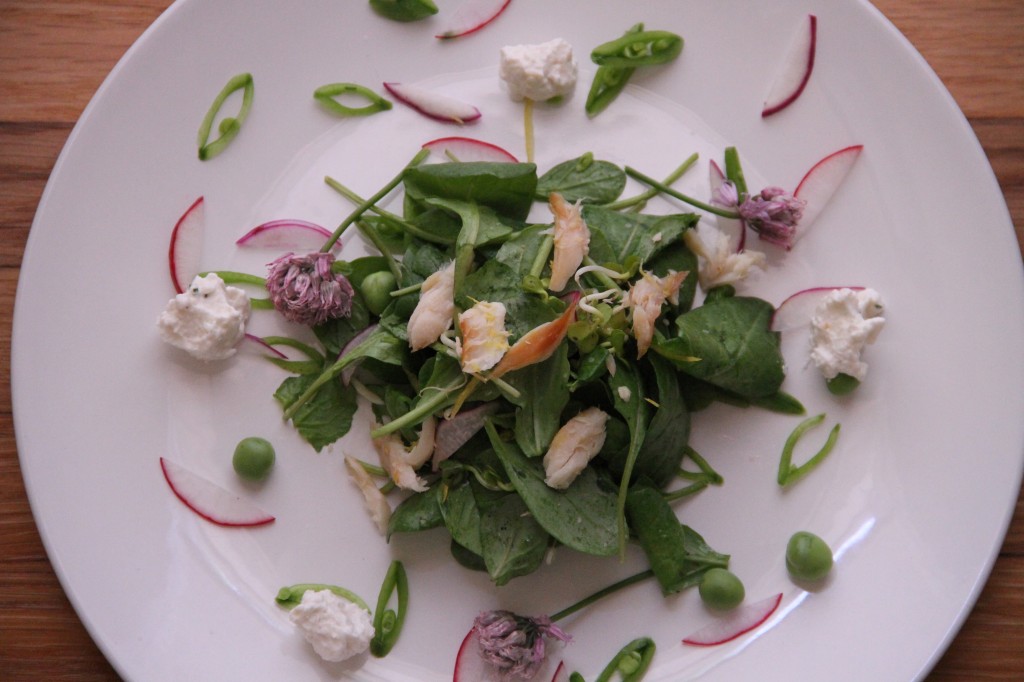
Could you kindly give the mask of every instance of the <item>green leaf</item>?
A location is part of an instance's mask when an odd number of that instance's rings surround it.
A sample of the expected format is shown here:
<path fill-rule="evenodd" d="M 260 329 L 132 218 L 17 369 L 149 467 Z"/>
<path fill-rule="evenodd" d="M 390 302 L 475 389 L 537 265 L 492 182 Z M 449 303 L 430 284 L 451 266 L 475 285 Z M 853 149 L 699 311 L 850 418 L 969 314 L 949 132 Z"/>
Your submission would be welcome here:
<path fill-rule="evenodd" d="M 464 548 L 477 555 L 483 555 L 480 530 L 481 516 L 471 484 L 467 481 L 455 487 L 449 488 L 439 506 L 443 521 L 454 541 Z"/>
<path fill-rule="evenodd" d="M 502 244 L 496 253 L 495 260 L 507 266 L 521 278 L 530 274 L 537 254 L 547 235 L 540 233 L 548 229 L 548 225 L 532 225 L 517 232 Z"/>
<path fill-rule="evenodd" d="M 338 381 L 330 381 L 318 389 L 313 396 L 300 406 L 292 417 L 292 422 L 300 434 L 317 451 L 341 438 L 350 430 L 353 418 L 358 406 L 355 391 L 345 387 Z M 273 395 L 286 411 L 313 383 L 319 379 L 319 375 L 302 375 L 285 379 Z"/>
<path fill-rule="evenodd" d="M 618 549 L 618 537 L 616 531 L 615 493 L 610 486 L 602 485 L 593 467 L 586 467 L 577 479 L 565 490 L 554 490 L 544 482 L 545 475 L 540 460 L 528 459 L 515 444 L 502 442 L 493 426 L 488 422 L 488 434 L 491 438 L 492 446 L 500 459 L 512 483 L 530 511 L 547 532 L 564 545 L 585 553 L 604 556 L 613 555 Z"/>
<path fill-rule="evenodd" d="M 530 513 L 523 499 L 515 493 L 503 494 L 493 503 L 481 509 L 480 526 L 480 535 L 483 558 L 490 576 L 497 586 L 504 585 L 512 578 L 528 574 L 534 571 L 543 563 L 550 536 Z"/>
<path fill-rule="evenodd" d="M 533 204 L 537 183 L 536 164 L 527 163 L 457 162 L 424 165 L 409 169 L 404 175 L 406 216 L 412 218 L 427 209 L 423 201 L 428 198 L 454 199 L 489 207 L 504 217 L 521 221 L 526 219 Z"/>
<path fill-rule="evenodd" d="M 542 362 L 530 365 L 508 375 L 507 381 L 520 392 L 521 398 L 518 404 L 514 431 L 516 442 L 528 457 L 536 457 L 544 454 L 561 425 L 561 414 L 569 400 L 569 375 L 568 344 L 562 344 L 551 357 Z"/>
<path fill-rule="evenodd" d="M 626 183 L 626 175 L 620 167 L 607 161 L 593 160 L 592 155 L 586 155 L 560 163 L 550 169 L 539 178 L 536 197 L 538 201 L 547 201 L 550 193 L 559 192 L 567 202 L 574 203 L 578 201 L 584 203 L 611 203 L 621 195 Z"/>
<path fill-rule="evenodd" d="M 438 488 L 432 488 L 422 492 L 415 493 L 404 499 L 394 510 L 389 521 L 387 532 L 388 540 L 393 533 L 416 532 L 438 527 L 444 524 L 444 520 L 438 500 Z"/>
<path fill-rule="evenodd" d="M 676 321 L 680 335 L 669 339 L 655 338 L 651 349 L 675 363 L 683 372 L 747 399 L 765 398 L 777 393 L 784 378 L 784 365 L 779 346 L 779 335 L 769 328 L 774 308 L 763 300 L 745 297 L 731 297 L 713 301 L 679 316 Z"/>
<path fill-rule="evenodd" d="M 678 240 L 685 231 L 697 223 L 699 216 L 695 214 L 678 214 L 663 216 L 656 216 L 637 213 L 622 213 L 599 206 L 589 205 L 583 207 L 582 215 L 591 232 L 590 257 L 598 263 L 624 264 L 631 259 L 645 264 L 661 251 Z"/>

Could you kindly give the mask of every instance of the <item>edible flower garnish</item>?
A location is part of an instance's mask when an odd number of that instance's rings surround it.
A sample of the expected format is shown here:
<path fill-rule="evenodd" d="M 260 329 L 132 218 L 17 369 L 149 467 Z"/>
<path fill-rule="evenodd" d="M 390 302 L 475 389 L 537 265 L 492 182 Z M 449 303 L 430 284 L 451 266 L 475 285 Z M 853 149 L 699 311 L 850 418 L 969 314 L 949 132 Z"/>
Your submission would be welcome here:
<path fill-rule="evenodd" d="M 744 196 L 741 202 L 736 186 L 730 181 L 726 181 L 716 190 L 712 202 L 721 206 L 736 209 L 740 217 L 764 240 L 787 249 L 792 248 L 797 225 L 803 215 L 804 201 L 795 197 L 779 187 L 772 186 L 764 188 L 760 193 Z"/>
<path fill-rule="evenodd" d="M 331 253 L 315 252 L 304 255 L 288 253 L 270 263 L 266 284 L 274 308 L 290 321 L 311 326 L 322 324 L 331 319 L 350 316 L 354 292 L 351 284 L 344 275 L 331 272 L 335 258 Z"/>
<path fill-rule="evenodd" d="M 496 610 L 482 613 L 474 620 L 474 628 L 479 639 L 480 655 L 505 676 L 530 679 L 535 675 L 546 657 L 546 638 L 568 643 L 572 638 L 546 616 L 530 617 L 522 616 L 506 610 Z"/>

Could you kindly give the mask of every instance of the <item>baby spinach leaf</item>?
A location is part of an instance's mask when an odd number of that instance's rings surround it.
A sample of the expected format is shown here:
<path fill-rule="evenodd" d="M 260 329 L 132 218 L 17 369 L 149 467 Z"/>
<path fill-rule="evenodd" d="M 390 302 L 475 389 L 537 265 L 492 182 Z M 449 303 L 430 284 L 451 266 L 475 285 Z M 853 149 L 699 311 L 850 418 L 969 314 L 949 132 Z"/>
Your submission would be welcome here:
<path fill-rule="evenodd" d="M 616 524 L 618 536 L 618 545 L 620 553 L 624 552 L 627 536 L 625 510 L 627 491 L 640 450 L 647 434 L 650 406 L 645 399 L 642 381 L 634 366 L 620 357 L 616 362 L 616 372 L 608 378 L 608 387 L 611 391 L 614 408 L 624 419 L 629 429 L 630 436 L 629 445 L 622 463 L 619 488 L 616 500 Z"/>
<path fill-rule="evenodd" d="M 598 263 L 624 264 L 630 259 L 645 263 L 665 248 L 679 239 L 684 232 L 694 226 L 700 218 L 695 214 L 678 214 L 659 216 L 636 213 L 622 213 L 595 205 L 588 205 L 583 208 L 582 214 L 591 232 L 590 257 Z"/>
<path fill-rule="evenodd" d="M 300 434 L 317 451 L 341 438 L 350 430 L 354 414 L 357 409 L 356 392 L 345 387 L 338 381 L 330 381 L 323 385 L 311 398 L 301 405 L 292 417 L 292 422 Z M 286 378 L 273 395 L 280 404 L 287 410 L 313 383 L 319 379 L 319 375 L 302 375 Z"/>
<path fill-rule="evenodd" d="M 564 305 L 555 298 L 543 298 L 525 293 L 520 285 L 521 277 L 508 266 L 496 260 L 491 260 L 486 262 L 479 268 L 466 276 L 461 288 L 456 291 L 456 304 L 463 309 L 471 307 L 475 301 L 489 301 L 502 302 L 506 308 L 506 330 L 510 332 L 509 341 L 513 342 L 532 329 L 541 324 L 555 319 L 562 310 L 556 310 L 552 307 Z"/>
<path fill-rule="evenodd" d="M 439 506 L 444 524 L 456 543 L 475 554 L 482 555 L 483 551 L 481 544 L 480 530 L 481 516 L 473 490 L 469 482 L 465 481 L 459 485 L 449 488 Z"/>
<path fill-rule="evenodd" d="M 390 519 L 386 535 L 388 540 L 393 533 L 409 532 L 416 532 L 438 527 L 444 524 L 444 520 L 439 502 L 439 486 L 422 492 L 415 493 L 406 498 L 395 508 Z"/>
<path fill-rule="evenodd" d="M 454 199 L 489 207 L 499 214 L 512 219 L 522 221 L 526 219 L 533 204 L 537 183 L 536 164 L 525 163 L 458 162 L 422 165 L 407 169 L 404 175 L 406 216 L 412 218 L 425 210 L 424 199 L 431 198 Z"/>
<path fill-rule="evenodd" d="M 369 325 L 369 312 L 361 295 L 356 291 L 352 301 L 351 313 L 348 317 L 340 318 L 335 318 L 313 328 L 314 333 L 324 348 L 328 356 L 336 356 L 348 342 Z"/>
<path fill-rule="evenodd" d="M 495 260 L 507 266 L 521 278 L 531 272 L 538 252 L 547 235 L 540 233 L 548 228 L 548 225 L 532 225 L 519 231 L 501 245 L 495 255 Z"/>
<path fill-rule="evenodd" d="M 518 404 L 514 431 L 516 442 L 528 457 L 536 457 L 544 454 L 561 424 L 561 414 L 569 400 L 569 375 L 568 344 L 563 343 L 548 360 L 530 365 L 508 375 L 507 380 L 515 388 L 520 391 L 521 399 Z"/>
<path fill-rule="evenodd" d="M 678 336 L 667 339 L 657 337 L 652 345 L 653 350 L 672 361 L 683 371 L 699 379 L 748 399 L 764 398 L 776 394 L 784 378 L 784 365 L 779 346 L 779 335 L 769 329 L 773 307 L 763 300 L 746 297 L 731 297 L 715 300 L 677 317 Z"/>
<path fill-rule="evenodd" d="M 527 458 L 515 444 L 502 442 L 493 426 L 489 422 L 487 427 L 492 446 L 503 464 L 512 483 L 528 509 L 548 533 L 563 544 L 584 553 L 607 556 L 615 553 L 619 547 L 616 529 L 615 493 L 608 486 L 602 485 L 594 468 L 588 466 L 566 490 L 556 490 L 547 486 L 543 468 L 539 460 Z"/>
<path fill-rule="evenodd" d="M 558 164 L 539 177 L 536 197 L 538 201 L 547 201 L 549 194 L 553 192 L 559 192 L 567 202 L 573 203 L 578 202 L 596 204 L 611 203 L 621 195 L 626 183 L 626 173 L 618 166 L 610 162 L 594 159 L 590 154 Z"/>
<path fill-rule="evenodd" d="M 497 586 L 504 585 L 512 578 L 528 574 L 536 570 L 543 562 L 550 536 L 530 513 L 523 499 L 515 493 L 506 493 L 480 509 L 480 534 L 481 553 L 490 576 Z"/>

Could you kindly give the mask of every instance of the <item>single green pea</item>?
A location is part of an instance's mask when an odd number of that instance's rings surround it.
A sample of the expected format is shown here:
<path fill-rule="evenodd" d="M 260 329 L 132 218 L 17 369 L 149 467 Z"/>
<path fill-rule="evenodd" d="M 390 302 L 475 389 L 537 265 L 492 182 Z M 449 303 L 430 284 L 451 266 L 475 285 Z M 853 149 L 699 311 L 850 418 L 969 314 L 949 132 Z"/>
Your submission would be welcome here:
<path fill-rule="evenodd" d="M 840 396 L 849 394 L 860 385 L 860 381 L 856 378 L 850 375 L 844 373 L 840 373 L 832 379 L 825 380 L 829 392 L 835 395 Z"/>
<path fill-rule="evenodd" d="M 818 581 L 827 576 L 833 566 L 833 556 L 832 551 L 826 542 L 815 534 L 805 531 L 799 531 L 792 536 L 787 544 L 786 555 L 786 565 L 791 576 L 796 580 L 809 581 Z"/>
<path fill-rule="evenodd" d="M 739 605 L 745 597 L 745 589 L 741 580 L 734 574 L 726 569 L 717 567 L 708 570 L 704 575 L 698 588 L 700 596 L 706 605 L 714 609 L 725 610 L 731 609 Z"/>
<path fill-rule="evenodd" d="M 248 437 L 242 439 L 235 448 L 232 460 L 233 468 L 240 477 L 248 480 L 259 481 L 264 479 L 268 476 L 276 457 L 274 448 L 268 440 L 258 437 Z"/>
<path fill-rule="evenodd" d="M 390 271 L 385 270 L 372 273 L 363 279 L 360 289 L 369 311 L 375 315 L 380 315 L 391 302 L 391 292 L 396 290 L 397 284 L 395 277 Z"/>

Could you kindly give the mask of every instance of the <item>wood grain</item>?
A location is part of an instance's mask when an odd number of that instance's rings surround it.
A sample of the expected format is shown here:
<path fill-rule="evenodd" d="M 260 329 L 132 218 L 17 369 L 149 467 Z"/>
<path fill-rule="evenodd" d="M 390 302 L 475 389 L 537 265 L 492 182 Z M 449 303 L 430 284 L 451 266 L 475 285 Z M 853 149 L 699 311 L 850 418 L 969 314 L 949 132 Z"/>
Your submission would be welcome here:
<path fill-rule="evenodd" d="M 79 114 L 121 55 L 169 4 L 168 0 L 0 0 L 0 329 L 0 589 L 0 678 L 7 680 L 59 680 L 105 682 L 119 678 L 92 641 L 68 601 L 49 562 L 34 523 L 23 487 L 14 437 L 10 392 L 10 330 L 19 267 L 30 224 L 49 173 Z M 1007 200 L 1020 244 L 1024 242 L 1024 2 L 1017 0 L 877 0 L 876 5 L 922 53 L 963 109 L 988 155 Z M 986 586 L 970 616 L 928 680 L 1020 680 L 1024 674 L 1024 503 L 1018 502 L 1006 540 Z"/>

